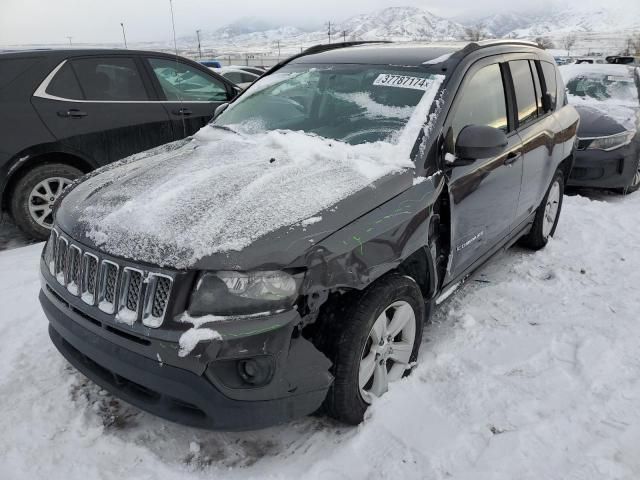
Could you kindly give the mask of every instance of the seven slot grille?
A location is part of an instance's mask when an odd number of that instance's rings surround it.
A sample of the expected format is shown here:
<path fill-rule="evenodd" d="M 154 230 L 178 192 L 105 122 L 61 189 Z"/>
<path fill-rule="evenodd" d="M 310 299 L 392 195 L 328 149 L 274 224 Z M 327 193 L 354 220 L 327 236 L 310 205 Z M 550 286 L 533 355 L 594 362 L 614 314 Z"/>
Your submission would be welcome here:
<path fill-rule="evenodd" d="M 156 328 L 162 324 L 167 308 L 174 280 L 169 276 L 121 265 L 111 260 L 101 259 L 95 254 L 82 251 L 81 247 L 70 242 L 53 229 L 44 251 L 44 258 L 50 272 L 61 285 L 65 286 L 72 295 L 80 297 L 86 304 L 96 307 L 105 313 L 115 315 L 116 319 L 130 325 L 141 319 L 144 325 Z"/>

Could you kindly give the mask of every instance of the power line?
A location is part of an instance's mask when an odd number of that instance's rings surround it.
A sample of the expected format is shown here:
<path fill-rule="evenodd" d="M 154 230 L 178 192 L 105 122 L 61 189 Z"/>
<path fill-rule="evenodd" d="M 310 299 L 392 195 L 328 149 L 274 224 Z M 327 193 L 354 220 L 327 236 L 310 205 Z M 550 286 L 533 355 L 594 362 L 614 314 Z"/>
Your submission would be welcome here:
<path fill-rule="evenodd" d="M 126 50 L 128 48 L 127 43 L 125 30 L 124 23 L 121 22 L 120 24 L 122 29 L 124 44 Z"/>

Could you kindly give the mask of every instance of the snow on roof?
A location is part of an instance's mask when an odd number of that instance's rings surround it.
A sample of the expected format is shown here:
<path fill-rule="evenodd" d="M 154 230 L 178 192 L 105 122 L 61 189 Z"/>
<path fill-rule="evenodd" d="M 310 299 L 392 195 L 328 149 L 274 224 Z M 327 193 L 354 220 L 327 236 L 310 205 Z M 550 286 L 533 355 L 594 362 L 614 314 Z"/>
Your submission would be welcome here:
<path fill-rule="evenodd" d="M 172 150 L 160 149 L 147 156 L 139 154 L 134 160 L 126 159 L 83 182 L 80 188 L 85 192 L 91 192 L 79 207 L 79 219 L 85 226 L 89 238 L 100 248 L 113 255 L 164 266 L 186 269 L 202 258 L 215 253 L 243 249 L 261 236 L 285 226 L 304 221 L 362 189 L 381 177 L 414 167 L 409 156 L 420 131 L 423 127 L 444 76 L 433 76 L 430 85 L 395 143 L 380 142 L 351 145 L 298 131 L 271 131 L 245 135 L 206 126 L 189 141 Z"/>
<path fill-rule="evenodd" d="M 594 74 L 618 76 L 633 78 L 633 68 L 626 65 L 616 64 L 570 64 L 559 66 L 559 68 L 565 83 L 573 79 L 581 76 Z"/>

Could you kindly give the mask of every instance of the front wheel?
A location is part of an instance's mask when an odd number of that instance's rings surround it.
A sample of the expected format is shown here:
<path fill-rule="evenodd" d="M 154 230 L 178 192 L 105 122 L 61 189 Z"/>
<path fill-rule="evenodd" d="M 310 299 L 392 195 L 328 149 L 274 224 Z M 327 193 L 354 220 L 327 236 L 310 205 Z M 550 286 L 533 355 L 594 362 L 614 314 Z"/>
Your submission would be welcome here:
<path fill-rule="evenodd" d="M 548 242 L 549 238 L 553 236 L 555 232 L 561 211 L 564 191 L 564 176 L 562 171 L 558 170 L 554 175 L 550 186 L 543 200 L 537 210 L 531 230 L 522 240 L 522 244 L 530 249 L 537 250 L 544 248 Z"/>
<path fill-rule="evenodd" d="M 390 275 L 379 280 L 369 287 L 341 316 L 339 325 L 334 324 L 330 337 L 329 357 L 333 362 L 332 372 L 335 378 L 325 401 L 325 409 L 332 417 L 349 424 L 359 424 L 372 400 L 386 393 L 390 383 L 397 381 L 410 372 L 417 357 L 421 341 L 425 314 L 424 301 L 419 287 L 412 279 L 398 275 Z"/>

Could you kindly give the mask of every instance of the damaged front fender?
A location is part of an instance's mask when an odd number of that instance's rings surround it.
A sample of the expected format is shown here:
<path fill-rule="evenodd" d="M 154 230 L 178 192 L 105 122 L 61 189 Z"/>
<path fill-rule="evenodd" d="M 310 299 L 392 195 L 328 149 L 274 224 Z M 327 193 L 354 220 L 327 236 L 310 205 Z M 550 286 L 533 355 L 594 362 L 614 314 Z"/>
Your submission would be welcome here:
<path fill-rule="evenodd" d="M 444 187 L 444 177 L 440 171 L 425 180 L 420 182 L 344 227 L 325 239 L 314 248 L 307 257 L 308 273 L 305 280 L 306 294 L 313 294 L 322 291 L 349 289 L 362 290 L 378 278 L 399 266 L 414 253 L 423 248 L 432 266 L 435 262 L 435 248 L 433 230 L 433 223 L 439 221 L 434 206 Z"/>

